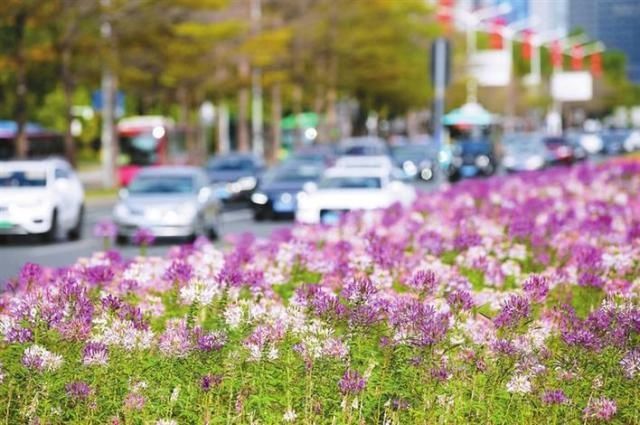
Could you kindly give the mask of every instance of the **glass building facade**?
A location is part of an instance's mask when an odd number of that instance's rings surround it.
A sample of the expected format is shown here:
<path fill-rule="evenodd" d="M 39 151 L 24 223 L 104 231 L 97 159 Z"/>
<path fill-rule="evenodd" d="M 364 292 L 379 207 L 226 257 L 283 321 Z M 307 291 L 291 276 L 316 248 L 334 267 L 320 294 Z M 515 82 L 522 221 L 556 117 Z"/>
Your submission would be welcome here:
<path fill-rule="evenodd" d="M 589 37 L 599 40 L 605 43 L 607 49 L 614 49 L 622 51 L 627 56 L 627 67 L 629 78 L 636 83 L 640 83 L 640 0 L 569 0 L 568 24 L 571 29 L 580 28 L 584 30 Z"/>

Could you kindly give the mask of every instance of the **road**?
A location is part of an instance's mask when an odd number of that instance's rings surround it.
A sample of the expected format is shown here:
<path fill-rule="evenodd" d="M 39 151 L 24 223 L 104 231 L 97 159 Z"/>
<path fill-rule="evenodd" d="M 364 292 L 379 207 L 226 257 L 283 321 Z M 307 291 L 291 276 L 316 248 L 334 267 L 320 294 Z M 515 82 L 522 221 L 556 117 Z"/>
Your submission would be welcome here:
<path fill-rule="evenodd" d="M 32 262 L 52 267 L 62 267 L 73 263 L 77 258 L 89 255 L 93 252 L 103 250 L 102 241 L 92 236 L 92 231 L 95 224 L 103 219 L 110 218 L 114 203 L 113 201 L 101 201 L 87 204 L 86 218 L 85 220 L 83 238 L 78 241 L 61 241 L 54 244 L 41 244 L 34 238 L 12 238 L 0 246 L 0 290 L 9 277 L 15 277 L 25 262 Z M 259 237 L 269 236 L 275 229 L 291 225 L 291 219 L 282 219 L 275 221 L 254 222 L 250 209 L 241 207 L 227 210 L 222 214 L 222 224 L 219 230 L 220 238 L 214 243 L 221 247 L 227 235 L 250 232 Z M 170 246 L 181 242 L 174 240 L 160 240 L 148 249 L 149 255 L 164 255 Z M 117 247 L 125 257 L 134 257 L 139 251 L 137 246 L 129 246 Z M 432 190 L 437 185 L 430 183 L 416 183 L 417 187 L 423 190 Z"/>
<path fill-rule="evenodd" d="M 17 274 L 24 263 L 28 261 L 54 267 L 64 266 L 72 263 L 78 258 L 102 249 L 102 241 L 92 236 L 92 229 L 98 221 L 110 217 L 113 206 L 113 202 L 88 203 L 84 228 L 83 238 L 78 241 L 61 241 L 54 244 L 41 244 L 34 238 L 12 238 L 0 247 L 0 289 L 7 279 Z M 251 211 L 246 208 L 242 208 L 223 212 L 220 238 L 215 244 L 223 245 L 225 235 L 242 233 L 248 231 L 260 236 L 268 236 L 274 229 L 289 225 L 291 221 L 282 220 L 258 223 L 253 221 Z M 163 255 L 170 246 L 181 242 L 176 240 L 161 240 L 149 248 L 148 253 L 152 255 Z M 134 257 L 138 252 L 138 246 L 129 246 L 118 247 L 125 257 Z"/>

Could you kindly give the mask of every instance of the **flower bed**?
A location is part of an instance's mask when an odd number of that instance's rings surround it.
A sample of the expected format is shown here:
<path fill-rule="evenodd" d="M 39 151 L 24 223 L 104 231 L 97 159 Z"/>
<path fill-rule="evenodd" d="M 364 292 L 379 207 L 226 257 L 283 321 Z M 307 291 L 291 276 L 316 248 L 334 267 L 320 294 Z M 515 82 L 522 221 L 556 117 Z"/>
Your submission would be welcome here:
<path fill-rule="evenodd" d="M 639 343 L 640 166 L 629 161 L 465 182 L 436 192 L 421 194 L 410 211 L 395 206 L 375 214 L 349 214 L 335 227 L 295 225 L 261 241 L 247 234 L 235 238 L 228 250 L 220 251 L 205 241 L 171 249 L 165 258 L 139 256 L 131 261 L 110 250 L 93 254 L 64 269 L 50 270 L 28 263 L 0 299 L 0 415 L 6 423 L 347 423 L 356 424 L 471 423 L 518 424 L 598 422 L 640 423 L 640 352 Z"/>

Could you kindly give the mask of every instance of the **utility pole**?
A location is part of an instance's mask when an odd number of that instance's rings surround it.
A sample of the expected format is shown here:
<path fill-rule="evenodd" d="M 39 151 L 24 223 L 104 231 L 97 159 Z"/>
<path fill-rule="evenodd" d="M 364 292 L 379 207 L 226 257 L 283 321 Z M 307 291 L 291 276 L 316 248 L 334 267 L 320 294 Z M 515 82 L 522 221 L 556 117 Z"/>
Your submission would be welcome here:
<path fill-rule="evenodd" d="M 262 86 L 262 76 L 261 69 L 254 65 L 251 72 L 252 95 L 251 106 L 252 111 L 251 115 L 252 121 L 252 143 L 253 153 L 258 156 L 263 157 L 264 153 L 263 105 Z M 262 10 L 261 0 L 251 0 L 251 19 L 254 36 L 258 36 L 261 29 L 261 20 Z"/>
<path fill-rule="evenodd" d="M 102 183 L 105 188 L 109 188 L 114 187 L 115 183 L 114 174 L 115 174 L 114 129 L 114 105 L 115 77 L 108 58 L 102 63 L 102 77 L 101 86 L 102 108 L 101 148 L 102 170 Z M 108 14 L 108 9 L 111 5 L 111 0 L 101 0 L 102 12 L 101 34 L 104 43 L 108 50 L 112 48 L 112 26 Z"/>

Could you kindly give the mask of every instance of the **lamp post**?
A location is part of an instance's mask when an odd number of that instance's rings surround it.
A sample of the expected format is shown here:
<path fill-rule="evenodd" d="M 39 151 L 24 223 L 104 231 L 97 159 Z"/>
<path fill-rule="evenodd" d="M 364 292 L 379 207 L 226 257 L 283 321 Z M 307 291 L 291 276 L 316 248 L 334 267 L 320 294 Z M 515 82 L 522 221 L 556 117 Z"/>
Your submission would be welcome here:
<path fill-rule="evenodd" d="M 114 128 L 114 105 L 115 77 L 108 60 L 103 60 L 102 67 L 101 88 L 102 108 L 101 143 L 102 183 L 105 188 L 112 188 L 115 184 L 114 173 L 115 175 Z M 111 50 L 113 41 L 111 21 L 108 16 L 108 9 L 111 5 L 111 0 L 101 0 L 102 11 L 101 34 L 104 43 L 107 48 Z"/>
<path fill-rule="evenodd" d="M 454 18 L 463 23 L 466 35 L 466 50 L 467 60 L 471 59 L 477 51 L 477 32 L 483 21 L 502 16 L 511 12 L 512 6 L 508 3 L 501 3 L 496 6 L 491 6 L 474 11 L 456 10 Z M 467 103 L 475 103 L 477 100 L 477 83 L 473 77 L 469 76 L 466 87 L 466 95 Z"/>

